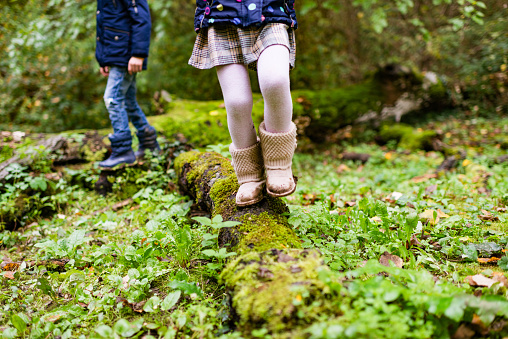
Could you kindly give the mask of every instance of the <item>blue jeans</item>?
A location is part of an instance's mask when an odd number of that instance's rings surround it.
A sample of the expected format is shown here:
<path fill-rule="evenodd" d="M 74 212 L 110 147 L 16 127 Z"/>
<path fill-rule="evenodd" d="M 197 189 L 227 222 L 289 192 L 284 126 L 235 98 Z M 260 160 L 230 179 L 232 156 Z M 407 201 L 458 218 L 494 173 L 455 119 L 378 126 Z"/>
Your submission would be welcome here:
<path fill-rule="evenodd" d="M 109 71 L 109 75 L 107 85 L 104 96 L 104 100 L 107 108 L 114 132 L 113 136 L 124 137 L 130 134 L 129 119 L 138 131 L 142 131 L 149 125 L 145 115 L 138 104 L 136 98 L 136 73 L 131 75 L 126 68 L 111 66 Z"/>

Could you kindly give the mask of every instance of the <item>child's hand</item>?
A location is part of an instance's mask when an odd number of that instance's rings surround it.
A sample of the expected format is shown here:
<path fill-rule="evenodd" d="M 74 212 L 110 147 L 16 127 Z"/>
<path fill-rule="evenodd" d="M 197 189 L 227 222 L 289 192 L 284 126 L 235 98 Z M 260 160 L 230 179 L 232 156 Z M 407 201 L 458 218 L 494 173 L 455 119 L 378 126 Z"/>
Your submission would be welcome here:
<path fill-rule="evenodd" d="M 109 75 L 109 67 L 107 66 L 103 67 L 100 67 L 100 71 L 101 75 L 105 76 L 103 77 L 108 77 Z"/>
<path fill-rule="evenodd" d="M 144 58 L 132 57 L 131 57 L 128 64 L 128 70 L 129 74 L 138 73 L 136 72 L 141 72 L 142 70 Z"/>

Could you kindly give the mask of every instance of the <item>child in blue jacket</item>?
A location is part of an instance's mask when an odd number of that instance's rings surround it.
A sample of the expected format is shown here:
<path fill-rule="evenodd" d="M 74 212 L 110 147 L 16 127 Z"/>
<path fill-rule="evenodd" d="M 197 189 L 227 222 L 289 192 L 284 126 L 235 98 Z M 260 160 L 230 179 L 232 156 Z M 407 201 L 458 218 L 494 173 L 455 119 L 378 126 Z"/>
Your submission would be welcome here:
<path fill-rule="evenodd" d="M 297 24 L 293 0 L 196 0 L 194 27 L 198 34 L 189 64 L 200 69 L 216 68 L 227 111 L 228 126 L 232 141 L 230 148 L 234 167 L 240 187 L 236 196 L 236 203 L 240 206 L 255 204 L 263 198 L 263 189 L 266 183 L 266 190 L 269 195 L 276 197 L 286 196 L 294 192 L 296 187 L 291 168 L 293 155 L 296 147 L 296 127 L 292 121 L 292 102 L 290 90 L 289 72 L 294 66 L 296 48 L 294 34 Z M 257 71 L 260 87 L 264 100 L 264 121 L 260 124 L 258 137 L 251 117 L 253 103 L 251 87 L 248 72 L 249 68 Z"/>
<path fill-rule="evenodd" d="M 111 142 L 112 154 L 108 159 L 99 163 L 100 167 L 112 167 L 125 163 L 134 163 L 136 158 L 144 155 L 145 150 L 156 151 L 160 150 L 155 129 L 148 123 L 145 115 L 139 106 L 136 99 L 136 74 L 147 68 L 147 60 L 149 51 L 151 24 L 151 19 L 147 0 L 97 0 L 97 13 L 96 58 L 100 66 L 100 72 L 103 76 L 108 77 L 104 98 L 114 132 L 108 136 Z M 135 154 L 132 149 L 132 138 L 129 126 L 129 119 L 137 130 L 137 136 L 139 140 L 139 149 Z"/>

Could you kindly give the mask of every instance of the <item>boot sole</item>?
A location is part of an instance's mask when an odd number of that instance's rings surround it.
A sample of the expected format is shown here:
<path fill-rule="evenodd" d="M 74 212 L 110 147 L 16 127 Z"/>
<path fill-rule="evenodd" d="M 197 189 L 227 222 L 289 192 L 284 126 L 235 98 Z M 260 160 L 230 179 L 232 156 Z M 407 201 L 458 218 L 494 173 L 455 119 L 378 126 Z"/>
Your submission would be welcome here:
<path fill-rule="evenodd" d="M 292 190 L 286 192 L 280 193 L 274 193 L 268 190 L 268 187 L 267 190 L 267 194 L 272 197 L 282 197 L 290 195 L 294 193 L 296 189 L 296 181 L 295 184 Z"/>
<path fill-rule="evenodd" d="M 268 195 L 272 197 L 284 197 L 290 195 L 294 193 L 296 189 L 296 185 L 291 191 L 286 192 L 277 194 L 269 191 L 268 189 L 267 191 Z"/>
<path fill-rule="evenodd" d="M 137 164 L 137 160 L 131 163 L 125 163 L 119 164 L 115 166 L 111 167 L 100 166 L 98 167 L 102 170 L 114 170 L 114 171 L 127 167 L 131 167 Z"/>
<path fill-rule="evenodd" d="M 261 201 L 262 199 L 263 201 L 264 196 L 261 196 L 260 198 L 252 200 L 247 202 L 241 203 L 236 202 L 237 206 L 241 207 L 248 206 L 255 204 Z"/>

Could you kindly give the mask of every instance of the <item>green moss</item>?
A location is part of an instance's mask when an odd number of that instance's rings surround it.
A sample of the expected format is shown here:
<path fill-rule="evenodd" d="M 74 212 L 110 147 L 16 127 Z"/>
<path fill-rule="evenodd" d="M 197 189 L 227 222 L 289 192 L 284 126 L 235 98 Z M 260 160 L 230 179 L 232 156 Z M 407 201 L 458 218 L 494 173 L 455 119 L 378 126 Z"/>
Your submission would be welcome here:
<path fill-rule="evenodd" d="M 13 148 L 6 146 L 0 146 L 0 163 L 1 163 L 9 159 L 13 156 Z"/>
<path fill-rule="evenodd" d="M 85 160 L 90 163 L 92 163 L 103 160 L 104 159 L 104 155 L 108 152 L 107 151 L 106 147 L 100 150 L 92 150 L 90 146 L 88 144 L 84 146 L 82 150 L 85 155 Z"/>
<path fill-rule="evenodd" d="M 213 202 L 215 207 L 213 211 L 212 216 L 213 217 L 220 214 L 227 221 L 237 210 L 236 200 L 230 197 L 238 191 L 239 185 L 237 179 L 236 174 L 232 173 L 226 178 L 217 180 L 214 184 L 210 191 L 210 196 Z"/>
<path fill-rule="evenodd" d="M 199 159 L 200 152 L 196 151 L 189 151 L 191 152 L 186 152 L 178 156 L 174 161 L 174 166 L 176 173 L 180 173 L 185 163 L 189 163 L 191 164 L 198 159 Z"/>
<path fill-rule="evenodd" d="M 239 254 L 250 252 L 260 252 L 272 249 L 301 248 L 301 242 L 288 223 L 286 217 L 279 215 L 270 214 L 266 211 L 258 215 L 246 214 L 237 220 L 243 224 L 238 226 L 238 232 L 243 235 L 238 245 L 232 249 Z"/>
<path fill-rule="evenodd" d="M 436 135 L 436 131 L 427 130 L 427 131 L 415 129 L 409 125 L 401 124 L 395 124 L 393 125 L 383 125 L 379 134 L 379 136 L 385 143 L 392 140 L 397 142 L 399 147 L 410 150 L 425 149 L 430 149 L 432 140 Z"/>
<path fill-rule="evenodd" d="M 433 84 L 429 87 L 428 92 L 430 96 L 431 101 L 441 101 L 447 98 L 448 96 L 446 87 L 440 79 L 439 78 L 437 84 Z"/>
<path fill-rule="evenodd" d="M 318 277 L 321 270 L 329 270 L 323 263 L 320 255 L 316 251 L 298 250 L 293 250 L 279 251 L 272 250 L 260 253 L 247 253 L 229 264 L 221 275 L 221 281 L 232 291 L 233 299 L 233 305 L 240 319 L 239 324 L 244 333 L 249 333 L 252 329 L 264 327 L 277 337 L 298 338 L 299 327 L 313 322 L 327 314 L 338 313 L 326 299 L 331 293 L 328 288 Z"/>
<path fill-rule="evenodd" d="M 210 183 L 212 180 L 216 180 L 221 177 L 226 177 L 235 173 L 228 159 L 221 156 L 217 153 L 212 152 L 202 153 L 195 151 L 184 153 L 176 158 L 174 164 L 176 172 L 180 175 L 184 164 L 188 163 L 191 165 L 190 170 L 186 175 L 187 182 L 189 183 L 189 187 L 198 202 L 202 199 L 201 183 L 204 182 Z"/>
<path fill-rule="evenodd" d="M 312 119 L 312 124 L 317 131 L 322 130 L 336 129 L 342 126 L 352 123 L 362 115 L 371 111 L 379 111 L 384 100 L 382 90 L 378 82 L 372 79 L 360 84 L 337 89 L 318 91 L 293 91 L 293 97 L 295 101 L 294 106 L 294 117 L 307 116 Z"/>
<path fill-rule="evenodd" d="M 269 196 L 266 197 L 266 198 L 272 212 L 279 215 L 285 214 L 289 214 L 289 210 L 287 206 L 282 199 Z"/>
<path fill-rule="evenodd" d="M 230 142 L 230 137 L 227 126 L 227 116 L 223 101 L 205 101 L 175 100 L 166 114 L 148 118 L 149 122 L 159 131 L 170 138 L 174 135 L 181 134 L 192 144 L 196 147 L 202 147 L 208 145 L 221 143 L 225 144 Z M 254 98 L 253 119 L 257 127 L 263 118 L 263 103 L 261 95 L 255 93 Z"/>

